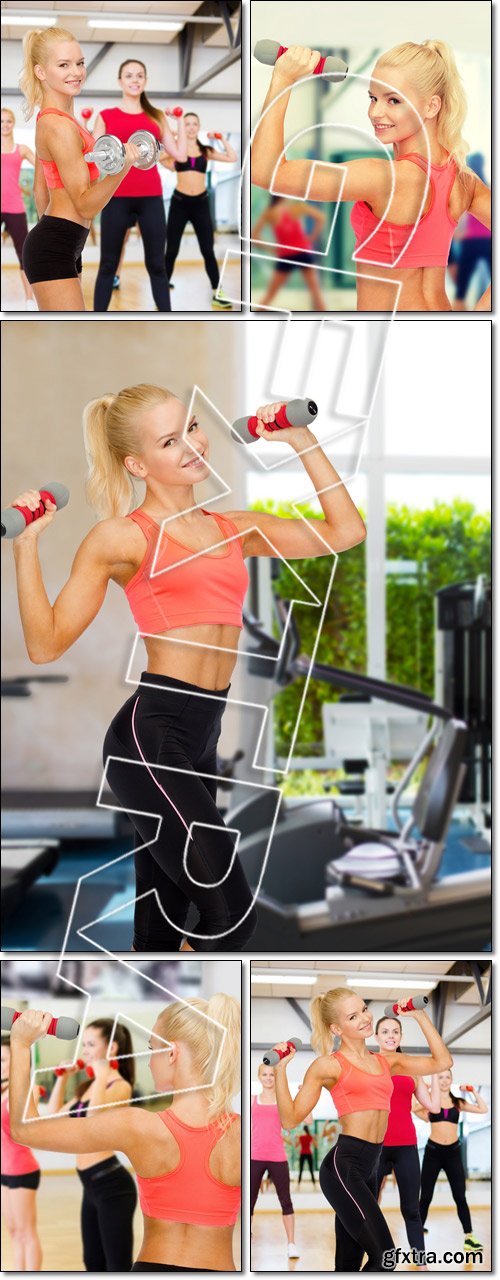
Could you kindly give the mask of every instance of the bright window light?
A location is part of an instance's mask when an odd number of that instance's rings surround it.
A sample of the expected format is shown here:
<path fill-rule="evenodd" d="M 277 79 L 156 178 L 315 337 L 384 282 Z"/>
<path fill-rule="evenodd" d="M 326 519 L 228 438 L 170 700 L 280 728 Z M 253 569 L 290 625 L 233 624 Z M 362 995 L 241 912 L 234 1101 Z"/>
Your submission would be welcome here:
<path fill-rule="evenodd" d="M 92 28 L 120 30 L 167 31 L 176 32 L 183 29 L 184 23 L 171 21 L 157 22 L 152 22 L 137 20 L 119 20 L 111 18 L 101 18 L 97 19 L 89 18 L 87 21 L 87 25 Z"/>
<path fill-rule="evenodd" d="M 295 977 L 291 974 L 287 976 L 285 975 L 275 975 L 271 972 L 267 975 L 252 975 L 251 980 L 252 984 L 280 984 L 289 986 L 292 985 L 298 985 L 311 986 L 317 981 L 316 976 L 311 975 L 311 977 L 299 976 Z"/>
<path fill-rule="evenodd" d="M 35 21 L 33 15 L 24 17 L 19 16 L 7 13 L 2 13 L 1 18 L 1 25 L 12 26 L 22 26 L 33 27 L 35 23 L 37 27 L 48 27 L 56 24 L 57 18 L 57 14 L 53 17 L 41 17 L 37 16 Z"/>

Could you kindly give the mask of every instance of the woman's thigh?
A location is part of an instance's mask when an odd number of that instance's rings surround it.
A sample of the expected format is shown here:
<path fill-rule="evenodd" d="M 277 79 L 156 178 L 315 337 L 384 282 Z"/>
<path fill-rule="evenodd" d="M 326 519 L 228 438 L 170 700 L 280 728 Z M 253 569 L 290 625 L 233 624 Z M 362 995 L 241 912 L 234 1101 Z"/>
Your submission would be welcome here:
<path fill-rule="evenodd" d="M 36 282 L 31 285 L 39 311 L 59 311 L 70 312 L 85 311 L 85 306 L 81 284 L 78 278 L 73 277 L 63 280 L 52 280 L 44 282 Z"/>

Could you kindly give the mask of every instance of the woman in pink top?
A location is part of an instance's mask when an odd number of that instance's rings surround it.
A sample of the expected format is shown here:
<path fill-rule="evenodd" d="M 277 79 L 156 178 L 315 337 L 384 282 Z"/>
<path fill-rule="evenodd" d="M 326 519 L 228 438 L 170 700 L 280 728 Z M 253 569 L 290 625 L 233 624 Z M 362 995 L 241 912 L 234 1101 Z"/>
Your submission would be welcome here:
<path fill-rule="evenodd" d="M 273 1182 L 281 1205 L 283 1220 L 288 1246 L 288 1257 L 293 1258 L 300 1256 L 294 1240 L 295 1222 L 293 1205 L 290 1194 L 290 1174 L 276 1098 L 274 1068 L 263 1063 L 258 1068 L 258 1076 L 263 1092 L 252 1097 L 251 1118 L 252 1127 L 251 1141 L 250 1203 L 252 1219 L 261 1184 L 266 1171 Z"/>
<path fill-rule="evenodd" d="M 19 179 L 22 162 L 26 160 L 34 166 L 35 156 L 29 147 L 24 144 L 16 144 L 14 137 L 15 114 L 8 108 L 1 108 L 1 207 L 0 222 L 12 239 L 21 270 L 21 279 L 25 297 L 26 310 L 35 310 L 36 306 L 33 293 L 22 267 L 22 249 L 28 233 L 27 218 Z"/>
<path fill-rule="evenodd" d="M 467 210 L 486 226 L 490 226 L 490 191 L 466 166 L 467 144 L 461 135 L 467 112 L 467 103 L 452 49 L 445 42 L 428 40 L 420 44 L 407 41 L 380 55 L 370 80 L 368 113 L 376 138 L 389 160 L 388 148 L 392 148 L 394 164 L 377 155 L 336 166 L 317 164 L 311 159 L 285 159 L 284 123 L 292 86 L 312 74 L 321 54 L 299 46 L 289 48 L 275 63 L 272 78 L 252 147 L 252 181 L 263 188 L 279 190 L 280 194 L 334 203 L 356 201 L 351 218 L 356 236 L 357 291 L 358 311 L 416 311 L 451 311 L 445 288 L 445 275 L 453 232 L 461 215 Z M 479 301 L 477 309 L 490 309 L 489 292 Z"/>
<path fill-rule="evenodd" d="M 145 261 L 157 310 L 161 312 L 170 311 L 170 295 L 165 263 L 166 221 L 161 180 L 158 168 L 155 164 L 151 169 L 143 170 L 135 167 L 125 175 L 101 215 L 101 256 L 94 297 L 94 311 L 105 312 L 108 308 L 127 230 L 137 223 L 143 240 Z M 94 136 L 98 138 L 106 133 L 115 135 L 125 144 L 136 130 L 145 130 L 153 135 L 162 145 L 166 154 L 175 161 L 185 161 L 187 155 L 184 119 L 179 119 L 177 136 L 173 133 L 164 112 L 153 106 L 146 94 L 147 68 L 142 61 L 129 58 L 120 64 L 118 81 L 122 96 L 118 106 L 103 109 L 98 116 L 94 128 Z"/>
<path fill-rule="evenodd" d="M 258 305 L 260 307 L 268 307 L 274 299 L 281 287 L 295 270 L 299 269 L 310 293 L 312 309 L 316 311 L 323 311 L 327 309 L 321 290 L 313 261 L 314 253 L 313 247 L 324 226 L 326 220 L 325 215 L 308 202 L 292 202 L 272 195 L 270 204 L 257 219 L 251 231 L 252 240 L 258 244 L 264 228 L 269 226 L 276 241 L 276 264 L 267 288 Z M 315 223 L 312 233 L 307 236 L 301 221 L 307 217 Z"/>
<path fill-rule="evenodd" d="M 9 1043 L 1 1043 L 1 1166 L 2 1208 L 7 1228 L 12 1240 L 13 1250 L 13 1271 L 40 1271 L 42 1262 L 42 1251 L 37 1231 L 36 1212 L 36 1194 L 40 1181 L 40 1167 L 30 1148 L 14 1141 L 11 1134 L 8 1093 L 11 1062 L 11 1055 Z M 39 1092 L 38 1088 L 34 1092 L 34 1105 L 38 1102 Z"/>

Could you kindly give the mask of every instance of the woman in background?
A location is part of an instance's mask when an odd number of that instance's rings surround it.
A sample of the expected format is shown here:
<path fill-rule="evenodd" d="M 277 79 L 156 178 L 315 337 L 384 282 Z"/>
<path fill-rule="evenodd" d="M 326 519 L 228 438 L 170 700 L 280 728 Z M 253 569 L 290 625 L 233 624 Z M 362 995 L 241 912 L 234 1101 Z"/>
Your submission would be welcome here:
<path fill-rule="evenodd" d="M 29 147 L 24 144 L 16 144 L 14 136 L 15 115 L 11 108 L 1 108 L 1 223 L 12 240 L 19 263 L 26 310 L 37 310 L 33 292 L 22 267 L 22 253 L 24 242 L 28 234 L 28 224 L 20 182 L 20 173 L 23 159 L 35 166 L 35 156 Z"/>
<path fill-rule="evenodd" d="M 210 211 L 206 179 L 206 173 L 209 160 L 233 165 L 237 159 L 237 154 L 222 133 L 208 133 L 209 141 L 220 139 L 224 150 L 202 143 L 199 137 L 200 119 L 196 113 L 190 112 L 184 117 L 187 143 L 187 154 L 181 161 L 164 158 L 161 162 L 168 168 L 177 172 L 177 183 L 171 199 L 167 228 L 167 241 L 165 262 L 167 277 L 170 282 L 185 229 L 189 221 L 193 227 L 212 288 L 212 309 L 231 310 L 231 302 L 218 295 L 219 270 L 214 251 L 214 229 Z"/>
<path fill-rule="evenodd" d="M 471 1113 L 477 1115 L 489 1113 L 487 1105 L 474 1086 L 470 1088 L 474 1101 L 469 1101 L 452 1094 L 451 1089 L 453 1079 L 451 1070 L 447 1069 L 437 1074 L 440 1096 L 440 1108 L 435 1112 L 428 1107 L 418 1109 L 417 1114 L 431 1123 L 431 1132 L 425 1148 L 422 1169 L 420 1203 L 420 1214 L 423 1225 L 426 1220 L 439 1172 L 444 1171 L 450 1186 L 464 1234 L 464 1252 L 479 1250 L 483 1247 L 473 1233 L 470 1212 L 466 1197 L 466 1183 L 464 1167 L 462 1160 L 462 1144 L 458 1137 L 458 1126 L 461 1113 Z M 468 1092 L 469 1086 L 461 1086 Z"/>
<path fill-rule="evenodd" d="M 18 1144 L 11 1135 L 8 1092 L 11 1063 L 10 1045 L 3 1041 L 1 1049 L 1 1190 L 2 1209 L 13 1248 L 13 1261 L 12 1270 L 18 1272 L 32 1272 L 42 1270 L 42 1251 L 37 1229 L 36 1206 L 36 1195 L 40 1181 L 40 1166 L 29 1147 Z M 40 1090 L 36 1087 L 33 1091 L 35 1106 L 38 1101 Z"/>

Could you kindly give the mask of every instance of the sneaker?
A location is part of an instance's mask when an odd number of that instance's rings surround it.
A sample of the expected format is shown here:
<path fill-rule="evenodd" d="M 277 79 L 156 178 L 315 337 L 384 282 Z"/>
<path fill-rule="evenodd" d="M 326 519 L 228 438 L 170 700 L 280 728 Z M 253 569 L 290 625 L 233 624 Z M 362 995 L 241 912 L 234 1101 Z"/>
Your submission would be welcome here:
<path fill-rule="evenodd" d="M 168 282 L 168 287 L 170 290 L 174 290 L 175 289 L 175 285 L 170 279 Z"/>
<path fill-rule="evenodd" d="M 476 1250 L 482 1250 L 483 1246 L 473 1234 L 469 1233 L 465 1238 L 464 1243 L 464 1248 L 465 1252 Z"/>
<path fill-rule="evenodd" d="M 232 303 L 228 300 L 221 296 L 220 296 L 215 292 L 212 297 L 212 309 L 218 309 L 227 311 L 232 309 Z"/>
<path fill-rule="evenodd" d="M 288 1244 L 288 1258 L 296 1258 L 300 1257 L 300 1252 L 297 1246 L 293 1241 Z"/>
<path fill-rule="evenodd" d="M 115 275 L 113 279 L 113 283 L 112 287 L 114 291 L 120 288 L 121 282 L 120 277 L 119 275 Z"/>
<path fill-rule="evenodd" d="M 36 302 L 34 298 L 32 299 L 27 299 L 25 303 L 25 311 L 36 311 L 38 310 Z"/>

